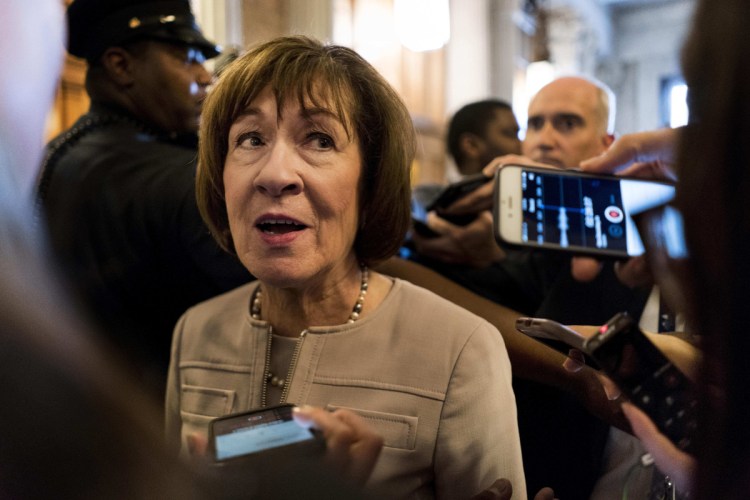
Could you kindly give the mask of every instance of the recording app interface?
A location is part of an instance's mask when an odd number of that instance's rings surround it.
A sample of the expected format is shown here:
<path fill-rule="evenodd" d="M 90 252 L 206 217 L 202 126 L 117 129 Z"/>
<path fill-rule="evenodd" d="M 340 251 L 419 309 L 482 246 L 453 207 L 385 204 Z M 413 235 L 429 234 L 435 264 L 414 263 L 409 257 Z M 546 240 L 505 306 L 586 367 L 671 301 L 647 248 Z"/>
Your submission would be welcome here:
<path fill-rule="evenodd" d="M 223 460 L 312 439 L 313 435 L 310 430 L 302 427 L 292 420 L 261 420 L 257 422 L 241 422 L 226 433 L 217 435 L 215 441 L 216 456 L 217 460 Z M 250 415 L 249 419 L 254 418 Z"/>
<path fill-rule="evenodd" d="M 562 247 L 581 247 L 612 251 L 623 251 L 631 255 L 643 254 L 643 247 L 630 214 L 669 201 L 674 195 L 674 186 L 634 180 L 601 179 L 528 171 L 523 171 L 521 175 L 523 220 L 522 225 L 522 241 L 545 245 L 558 245 Z"/>

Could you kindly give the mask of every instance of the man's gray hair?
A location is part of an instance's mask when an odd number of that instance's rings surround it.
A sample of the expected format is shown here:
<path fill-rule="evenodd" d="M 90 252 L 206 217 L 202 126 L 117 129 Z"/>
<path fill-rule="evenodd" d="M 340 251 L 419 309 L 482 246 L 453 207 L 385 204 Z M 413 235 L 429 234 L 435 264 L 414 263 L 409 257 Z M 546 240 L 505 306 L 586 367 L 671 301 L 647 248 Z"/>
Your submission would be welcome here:
<path fill-rule="evenodd" d="M 609 134 L 614 134 L 615 130 L 616 106 L 616 96 L 609 86 L 599 80 L 592 78 L 588 78 L 598 88 L 602 109 L 606 118 L 606 132 Z"/>

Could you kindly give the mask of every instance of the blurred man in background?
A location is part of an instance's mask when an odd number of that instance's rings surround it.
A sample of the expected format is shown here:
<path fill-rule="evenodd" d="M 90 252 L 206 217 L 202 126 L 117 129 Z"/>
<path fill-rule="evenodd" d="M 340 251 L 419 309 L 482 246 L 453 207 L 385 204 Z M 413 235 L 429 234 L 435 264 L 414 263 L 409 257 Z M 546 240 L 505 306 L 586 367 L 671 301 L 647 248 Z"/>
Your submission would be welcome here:
<path fill-rule="evenodd" d="M 204 37 L 196 23 L 187 0 L 161 2 L 149 0 L 75 0 L 67 10 L 69 53 L 87 60 L 86 87 L 91 99 L 91 109 L 49 146 L 39 185 L 39 194 L 55 254 L 71 282 L 74 293 L 100 327 L 128 357 L 144 383 L 159 400 L 163 397 L 172 330 L 180 314 L 193 304 L 244 283 L 252 278 L 236 259 L 221 251 L 211 238 L 196 208 L 194 185 L 198 125 L 202 103 L 212 78 L 202 64 L 219 53 L 219 48 Z"/>

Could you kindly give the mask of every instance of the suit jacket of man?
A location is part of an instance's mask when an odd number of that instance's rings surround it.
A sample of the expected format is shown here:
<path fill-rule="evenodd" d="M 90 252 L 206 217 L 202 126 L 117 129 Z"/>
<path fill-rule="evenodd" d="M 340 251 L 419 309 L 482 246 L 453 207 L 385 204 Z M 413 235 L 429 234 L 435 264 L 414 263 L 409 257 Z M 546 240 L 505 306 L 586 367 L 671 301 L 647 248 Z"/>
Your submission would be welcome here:
<path fill-rule="evenodd" d="M 150 128 L 122 110 L 94 102 L 90 111 L 50 144 L 39 187 L 42 204 L 53 248 L 77 296 L 104 332 L 116 342 L 160 396 L 163 392 L 169 360 L 171 334 L 178 317 L 191 305 L 247 282 L 252 278 L 238 260 L 222 251 L 210 235 L 199 214 L 195 201 L 196 141 L 185 141 Z"/>

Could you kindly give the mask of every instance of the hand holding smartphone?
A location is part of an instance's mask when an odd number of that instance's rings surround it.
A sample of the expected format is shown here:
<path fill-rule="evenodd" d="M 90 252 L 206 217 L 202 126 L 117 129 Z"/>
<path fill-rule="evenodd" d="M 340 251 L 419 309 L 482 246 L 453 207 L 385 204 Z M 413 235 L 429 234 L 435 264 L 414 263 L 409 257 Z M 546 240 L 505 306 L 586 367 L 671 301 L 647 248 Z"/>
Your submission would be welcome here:
<path fill-rule="evenodd" d="M 477 218 L 477 214 L 473 213 L 457 215 L 445 214 L 442 210 L 446 208 L 462 197 L 478 188 L 492 179 L 480 173 L 464 177 L 459 181 L 444 187 L 435 192 L 435 185 L 426 185 L 415 188 L 412 201 L 412 225 L 415 232 L 425 238 L 433 238 L 440 235 L 431 229 L 427 223 L 427 213 L 434 210 L 444 219 L 456 225 L 467 225 Z"/>
<path fill-rule="evenodd" d="M 502 245 L 561 251 L 597 257 L 627 258 L 643 254 L 644 249 L 631 214 L 668 202 L 675 196 L 675 185 L 670 182 L 627 178 L 618 176 L 588 174 L 578 171 L 516 165 L 505 165 L 495 173 L 494 230 L 496 240 Z"/>
<path fill-rule="evenodd" d="M 212 420 L 209 425 L 209 447 L 214 461 L 220 463 L 236 459 L 262 456 L 266 457 L 268 453 L 285 453 L 308 454 L 321 453 L 324 449 L 324 441 L 315 430 L 303 427 L 293 420 L 292 413 L 294 405 L 287 404 L 220 417 Z"/>
<path fill-rule="evenodd" d="M 585 338 L 573 330 L 554 321 L 536 318 L 518 318 L 517 323 L 518 330 L 533 337 L 555 339 L 580 350 L 592 358 L 598 365 L 620 388 L 630 401 L 641 409 L 653 420 L 657 427 L 679 447 L 685 451 L 690 451 L 696 427 L 696 415 L 697 401 L 692 383 L 641 331 L 636 323 L 626 313 L 619 313 L 604 325 L 591 337 Z"/>

